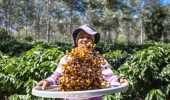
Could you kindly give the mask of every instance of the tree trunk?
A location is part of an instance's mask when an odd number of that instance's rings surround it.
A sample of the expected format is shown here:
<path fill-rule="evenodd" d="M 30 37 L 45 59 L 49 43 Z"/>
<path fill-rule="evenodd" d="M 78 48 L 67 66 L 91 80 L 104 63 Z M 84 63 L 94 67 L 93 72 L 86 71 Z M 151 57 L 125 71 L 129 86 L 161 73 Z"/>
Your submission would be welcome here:
<path fill-rule="evenodd" d="M 125 31 L 126 37 L 125 41 L 128 42 L 126 41 L 131 41 L 132 37 L 132 31 L 131 22 L 129 20 L 129 23 L 128 21 L 126 25 L 128 26 L 125 26 L 126 31 L 125 29 L 126 33 Z"/>
<path fill-rule="evenodd" d="M 70 21 L 69 34 L 70 39 L 71 41 L 72 33 L 72 20 L 73 12 L 73 8 L 71 6 L 70 11 Z"/>
<path fill-rule="evenodd" d="M 107 29 L 108 27 L 108 42 L 109 44 L 112 40 L 111 37 L 110 26 L 108 25 Z"/>
<path fill-rule="evenodd" d="M 38 39 L 40 40 L 40 9 L 38 5 L 37 16 L 37 29 L 38 27 L 37 31 L 38 35 Z"/>
<path fill-rule="evenodd" d="M 6 16 L 6 29 L 8 33 L 9 36 L 10 33 L 10 17 L 11 19 L 10 15 L 12 10 L 12 0 L 9 0 L 7 4 L 9 5 L 7 5 Z"/>
<path fill-rule="evenodd" d="M 47 10 L 48 8 L 47 13 L 47 27 L 46 25 L 47 29 L 46 31 L 47 37 L 47 41 L 50 42 L 50 22 L 51 8 L 51 0 L 48 0 L 47 3 Z"/>
<path fill-rule="evenodd" d="M 132 25 L 130 21 L 129 22 L 129 34 L 130 40 L 128 41 L 132 41 Z"/>
<path fill-rule="evenodd" d="M 36 32 L 34 28 L 33 32 L 34 30 L 34 40 L 36 43 Z"/>
<path fill-rule="evenodd" d="M 141 17 L 141 21 L 140 34 L 140 43 L 144 42 L 143 41 L 143 11 Z"/>
<path fill-rule="evenodd" d="M 18 31 L 18 40 L 20 40 L 20 29 L 18 29 L 17 33 Z"/>
<path fill-rule="evenodd" d="M 125 41 L 129 41 L 129 36 L 128 27 L 127 23 L 124 24 L 126 24 L 124 28 L 125 30 Z"/>
<path fill-rule="evenodd" d="M 110 37 L 109 38 L 109 33 L 108 26 L 106 26 L 106 33 L 107 39 L 106 37 L 106 42 L 109 43 Z"/>
<path fill-rule="evenodd" d="M 27 21 L 26 23 L 26 38 L 27 36 Z"/>
<path fill-rule="evenodd" d="M 143 41 L 143 33 L 144 21 L 144 10 L 145 0 L 143 0 L 142 5 L 141 17 L 141 21 L 140 34 L 141 35 L 140 38 L 140 43 L 144 42 Z"/>
<path fill-rule="evenodd" d="M 117 42 L 117 41 L 119 34 L 116 28 L 113 30 L 115 30 L 115 34 L 113 40 L 113 42 Z"/>
<path fill-rule="evenodd" d="M 104 30 L 104 34 L 103 41 L 106 42 L 107 40 L 107 30 Z"/>

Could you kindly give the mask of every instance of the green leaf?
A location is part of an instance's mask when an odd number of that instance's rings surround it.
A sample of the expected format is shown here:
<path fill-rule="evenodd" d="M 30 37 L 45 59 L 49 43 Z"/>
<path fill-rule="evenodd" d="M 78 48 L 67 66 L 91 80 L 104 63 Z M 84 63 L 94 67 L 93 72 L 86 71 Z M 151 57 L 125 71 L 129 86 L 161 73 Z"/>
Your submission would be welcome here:
<path fill-rule="evenodd" d="M 43 67 L 49 66 L 50 62 L 48 61 L 44 61 L 46 62 L 42 62 L 40 66 Z"/>
<path fill-rule="evenodd" d="M 159 89 L 154 89 L 150 91 L 147 95 L 145 99 L 146 100 L 165 100 L 166 98 L 165 94 L 163 94 L 163 92 Z"/>
<path fill-rule="evenodd" d="M 5 73 L 9 73 L 10 74 L 16 71 L 16 69 L 15 71 L 16 67 L 12 65 L 7 65 L 5 71 Z"/>

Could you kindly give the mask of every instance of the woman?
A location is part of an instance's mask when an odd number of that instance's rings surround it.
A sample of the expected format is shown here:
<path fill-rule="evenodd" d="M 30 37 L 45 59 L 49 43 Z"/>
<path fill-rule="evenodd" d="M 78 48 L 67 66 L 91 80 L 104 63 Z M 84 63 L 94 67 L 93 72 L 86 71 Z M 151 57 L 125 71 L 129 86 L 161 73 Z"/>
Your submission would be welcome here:
<path fill-rule="evenodd" d="M 74 30 L 72 35 L 73 37 L 74 42 L 73 46 L 75 47 L 82 46 L 86 47 L 89 42 L 91 42 L 93 44 L 97 44 L 99 42 L 100 38 L 100 34 L 91 27 L 90 25 L 86 24 L 85 24 Z M 62 69 L 63 65 L 62 64 L 68 61 L 69 58 L 66 56 L 64 56 L 60 61 L 58 66 L 56 70 L 53 74 L 54 75 L 52 75 L 46 79 L 41 81 L 36 85 L 38 86 L 42 86 L 42 89 L 46 89 L 47 86 L 51 85 L 55 85 L 59 84 L 58 78 L 61 77 Z M 105 65 L 102 65 L 102 74 L 106 74 L 105 75 L 103 78 L 111 83 L 112 82 L 114 82 L 127 83 L 129 87 L 129 81 L 128 83 L 127 79 L 123 78 L 119 78 L 115 75 L 114 74 L 110 68 L 104 68 L 109 65 L 108 64 L 106 60 L 105 59 L 106 63 Z M 100 97 L 95 97 L 87 99 L 89 100 L 102 100 L 102 99 L 101 95 Z M 70 100 L 72 99 L 68 99 L 66 100 Z"/>

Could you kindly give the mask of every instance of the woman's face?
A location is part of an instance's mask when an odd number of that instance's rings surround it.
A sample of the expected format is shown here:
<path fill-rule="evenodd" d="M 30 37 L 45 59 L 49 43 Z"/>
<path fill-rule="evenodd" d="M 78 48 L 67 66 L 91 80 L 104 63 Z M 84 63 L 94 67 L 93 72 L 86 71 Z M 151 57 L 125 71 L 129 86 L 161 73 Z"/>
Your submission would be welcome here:
<path fill-rule="evenodd" d="M 83 31 L 82 31 L 79 36 L 78 38 L 77 45 L 78 46 L 85 46 L 88 45 L 86 44 L 90 42 L 93 43 L 93 41 L 92 36 Z"/>

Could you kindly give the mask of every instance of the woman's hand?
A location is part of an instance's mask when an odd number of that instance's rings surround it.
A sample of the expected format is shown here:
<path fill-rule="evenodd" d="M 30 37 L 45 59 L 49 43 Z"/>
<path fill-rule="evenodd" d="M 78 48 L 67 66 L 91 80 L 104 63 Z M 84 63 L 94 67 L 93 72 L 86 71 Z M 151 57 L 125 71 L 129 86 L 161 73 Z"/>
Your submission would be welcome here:
<path fill-rule="evenodd" d="M 48 81 L 44 80 L 40 81 L 36 86 L 36 87 L 41 86 L 42 86 L 42 90 L 46 89 L 47 85 L 48 87 L 49 85 Z"/>
<path fill-rule="evenodd" d="M 128 86 L 129 88 L 130 85 L 127 79 L 125 78 L 119 78 L 119 82 L 122 83 L 126 83 Z"/>

